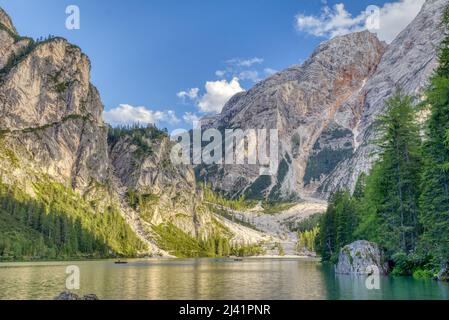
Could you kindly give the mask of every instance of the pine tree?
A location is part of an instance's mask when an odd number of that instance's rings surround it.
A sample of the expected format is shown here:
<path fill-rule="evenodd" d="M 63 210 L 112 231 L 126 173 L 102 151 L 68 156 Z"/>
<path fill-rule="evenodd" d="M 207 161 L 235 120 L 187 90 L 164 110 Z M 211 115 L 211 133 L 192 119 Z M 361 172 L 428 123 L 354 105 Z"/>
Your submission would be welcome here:
<path fill-rule="evenodd" d="M 361 217 L 365 221 L 370 221 L 369 225 L 362 222 L 363 234 L 375 238 L 369 239 L 377 242 L 387 249 L 390 254 L 399 251 L 409 253 L 415 249 L 419 230 L 418 221 L 418 207 L 421 158 L 419 128 L 415 121 L 416 115 L 411 98 L 403 95 L 399 91 L 386 103 L 387 113 L 379 119 L 378 124 L 380 138 L 377 142 L 381 150 L 380 158 L 367 182 L 365 199 L 363 201 L 370 206 L 369 210 L 363 210 L 371 216 Z"/>
<path fill-rule="evenodd" d="M 335 207 L 336 199 L 336 195 L 332 195 L 329 201 L 328 209 L 327 210 L 320 220 L 320 231 L 316 246 L 317 247 L 317 251 L 320 255 L 323 261 L 330 261 L 336 252 L 336 212 Z"/>
<path fill-rule="evenodd" d="M 440 65 L 432 79 L 429 87 L 426 93 L 426 99 L 424 105 L 429 107 L 431 113 L 427 123 L 426 139 L 424 147 L 423 191 L 420 200 L 420 221 L 423 226 L 424 232 L 421 243 L 421 247 L 424 252 L 432 252 L 440 264 L 445 264 L 449 262 L 449 151 L 449 145 L 446 143 L 449 129 L 449 36 L 447 32 L 449 25 L 449 9 L 446 9 L 444 16 L 444 25 L 446 29 L 446 37 L 442 44 L 441 50 L 439 58 Z"/>

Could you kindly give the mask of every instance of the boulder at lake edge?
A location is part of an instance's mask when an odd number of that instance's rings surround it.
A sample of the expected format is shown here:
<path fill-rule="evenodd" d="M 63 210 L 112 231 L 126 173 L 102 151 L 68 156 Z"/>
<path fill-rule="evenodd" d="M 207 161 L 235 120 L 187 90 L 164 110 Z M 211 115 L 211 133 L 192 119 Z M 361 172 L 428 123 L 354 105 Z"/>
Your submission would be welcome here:
<path fill-rule="evenodd" d="M 449 282 L 449 262 L 447 265 L 442 268 L 438 274 L 437 279 L 437 280 L 442 281 L 444 281 Z"/>
<path fill-rule="evenodd" d="M 373 266 L 377 267 L 380 274 L 388 274 L 388 264 L 384 261 L 382 252 L 377 244 L 363 240 L 361 241 L 357 241 L 342 248 L 340 252 L 336 269 L 336 273 L 343 274 L 362 275 L 371 274 L 373 271 Z"/>
<path fill-rule="evenodd" d="M 59 295 L 54 298 L 54 300 L 66 301 L 71 300 L 88 300 L 92 301 L 95 300 L 99 300 L 97 296 L 94 294 L 89 294 L 82 297 L 81 297 L 76 294 L 72 293 L 68 291 L 66 291 L 59 294 Z"/>

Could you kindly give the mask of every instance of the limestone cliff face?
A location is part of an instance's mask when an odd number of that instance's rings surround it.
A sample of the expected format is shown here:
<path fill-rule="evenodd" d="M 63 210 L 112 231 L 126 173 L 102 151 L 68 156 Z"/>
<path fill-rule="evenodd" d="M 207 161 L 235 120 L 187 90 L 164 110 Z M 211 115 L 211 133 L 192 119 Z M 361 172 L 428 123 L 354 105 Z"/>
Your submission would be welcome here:
<path fill-rule="evenodd" d="M 333 170 L 338 163 L 348 158 L 355 147 L 352 130 L 357 124 L 361 115 L 361 110 L 350 108 L 349 103 L 356 100 L 365 83 L 373 74 L 385 50 L 385 44 L 379 41 L 376 36 L 368 32 L 360 32 L 333 39 L 320 45 L 304 64 L 295 66 L 274 75 L 247 92 L 238 94 L 229 101 L 220 115 L 204 122 L 204 127 L 254 129 L 278 129 L 279 137 L 280 167 L 276 177 L 259 177 L 257 168 L 249 166 L 228 166 L 216 169 L 213 175 L 209 175 L 207 170 L 202 171 L 217 189 L 227 190 L 230 195 L 245 193 L 250 195 L 274 198 L 286 198 L 297 195 L 304 196 L 308 194 L 308 186 Z"/>
<path fill-rule="evenodd" d="M 19 36 L 6 13 L 0 11 L 0 49 L 2 53 L 0 61 L 0 128 L 2 135 L 3 145 L 13 151 L 20 160 L 18 166 L 27 169 L 27 175 L 44 175 L 61 183 L 71 186 L 83 194 L 93 182 L 105 184 L 109 179 L 106 137 L 107 131 L 102 119 L 103 107 L 97 90 L 90 82 L 90 62 L 80 49 L 61 38 L 54 38 L 43 42 L 37 43 L 30 39 Z M 22 173 L 18 170 L 10 171 L 7 179 L 20 181 Z M 2 167 L 3 171 L 10 168 Z"/>
<path fill-rule="evenodd" d="M 418 101 L 433 71 L 437 68 L 438 50 L 445 34 L 441 24 L 441 20 L 444 7 L 448 4 L 448 0 L 427 0 L 418 16 L 413 21 L 389 46 L 372 77 L 367 81 L 356 100 L 347 107 L 360 110 L 361 114 L 360 122 L 354 127 L 356 150 L 352 156 L 339 164 L 337 168 L 322 182 L 318 195 L 327 196 L 331 191 L 343 187 L 353 188 L 361 172 L 368 172 L 376 158 L 376 148 L 372 142 L 376 135 L 373 125 L 377 117 L 385 111 L 385 101 L 392 96 L 397 88 L 401 89 L 403 93 L 413 96 Z"/>
<path fill-rule="evenodd" d="M 106 140 L 106 128 L 101 117 L 103 108 L 97 90 L 89 82 L 90 62 L 80 49 L 67 43 L 64 39 L 55 38 L 42 43 L 29 42 L 19 54 L 14 54 L 7 66 L 2 69 L 2 76 L 0 80 L 0 126 L 6 144 L 12 147 L 25 167 L 30 168 L 62 183 L 69 183 L 76 189 L 82 192 L 93 182 L 106 183 L 108 176 L 108 160 Z"/>
<path fill-rule="evenodd" d="M 134 140 L 131 132 L 109 144 L 111 161 L 115 174 L 120 179 L 120 185 L 124 187 L 125 193 L 132 192 L 148 200 L 136 207 L 149 232 L 151 232 L 151 226 L 156 226 L 162 223 L 171 223 L 192 236 L 197 236 L 201 234 L 205 236 L 213 232 L 213 228 L 207 228 L 210 218 L 207 212 L 202 212 L 200 207 L 201 195 L 197 190 L 194 172 L 192 167 L 183 165 L 173 166 L 170 160 L 170 154 L 172 143 L 167 136 L 155 138 L 144 138 L 140 144 L 144 144 L 149 148 L 143 148 Z"/>
<path fill-rule="evenodd" d="M 234 196 L 244 193 L 250 196 L 280 199 L 296 196 L 304 198 L 327 198 L 330 193 L 340 188 L 353 188 L 361 172 L 368 172 L 375 158 L 376 149 L 372 141 L 376 134 L 373 125 L 379 115 L 384 112 L 385 101 L 399 88 L 405 93 L 416 97 L 417 102 L 421 93 L 437 64 L 437 52 L 444 33 L 440 25 L 442 11 L 448 0 L 428 0 L 414 21 L 388 46 L 367 31 L 335 38 L 320 45 L 303 65 L 294 66 L 263 81 L 247 92 L 237 94 L 227 104 L 221 114 L 203 120 L 204 128 L 239 128 L 246 129 L 269 128 L 278 129 L 280 144 L 279 173 L 274 177 L 258 177 L 258 168 L 249 166 L 231 166 L 208 168 L 198 168 L 198 175 L 207 179 L 218 189 L 225 190 L 229 195 Z"/>
<path fill-rule="evenodd" d="M 6 29 L 10 32 L 14 34 L 17 34 L 17 31 L 14 26 L 11 19 L 7 13 L 1 8 L 0 9 L 0 22 L 3 26 Z"/>

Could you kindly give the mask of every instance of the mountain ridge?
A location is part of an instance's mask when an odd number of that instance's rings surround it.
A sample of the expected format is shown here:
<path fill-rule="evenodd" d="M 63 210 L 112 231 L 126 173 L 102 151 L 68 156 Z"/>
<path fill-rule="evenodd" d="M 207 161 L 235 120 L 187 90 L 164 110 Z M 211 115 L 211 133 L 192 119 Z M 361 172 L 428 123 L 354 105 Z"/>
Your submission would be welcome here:
<path fill-rule="evenodd" d="M 237 94 L 225 105 L 221 114 L 203 119 L 202 123 L 205 128 L 218 127 L 253 129 L 264 127 L 278 129 L 281 142 L 279 166 L 286 172 L 283 182 L 276 177 L 266 178 L 261 182 L 257 175 L 257 171 L 249 166 L 215 167 L 211 176 L 200 166 L 197 171 L 200 178 L 209 181 L 216 189 L 224 191 L 228 196 L 237 197 L 241 194 L 277 200 L 299 197 L 305 199 L 312 198 L 327 199 L 330 194 L 341 188 L 353 190 L 360 173 L 368 173 L 375 158 L 370 156 L 377 151 L 373 143 L 373 124 L 384 109 L 384 102 L 392 95 L 394 87 L 402 87 L 403 91 L 419 99 L 419 95 L 437 65 L 437 50 L 445 32 L 440 28 L 441 16 L 446 0 L 427 0 L 417 17 L 397 37 L 390 45 L 380 42 L 376 36 L 367 31 L 334 38 L 319 45 L 309 59 L 303 64 L 290 67 L 257 84 L 246 92 Z M 365 48 L 367 54 L 378 54 L 362 77 L 355 75 L 356 84 L 350 94 L 330 103 L 327 99 L 328 90 L 322 90 L 317 96 L 310 93 L 320 85 L 333 80 L 337 69 L 332 66 L 327 74 L 313 68 L 314 63 L 321 63 L 320 56 L 342 39 L 354 39 L 354 44 L 343 45 L 336 58 L 353 57 L 352 65 L 363 65 L 363 57 L 350 50 Z M 340 70 L 339 81 L 343 84 L 353 76 L 345 70 Z M 332 95 L 337 97 L 341 90 L 338 85 L 333 87 Z M 318 105 L 329 113 L 325 116 L 321 115 Z M 302 86 L 308 90 L 297 99 Z M 367 37 L 366 41 L 356 42 L 357 37 Z M 286 89 L 279 88 L 279 83 L 285 83 Z M 271 110 L 273 117 L 265 116 Z M 312 78 L 319 73 L 322 78 Z M 254 184 L 258 190 L 252 193 Z M 366 44 L 373 43 L 372 49 Z M 278 113 L 283 108 L 288 111 Z M 339 67 L 344 62 L 339 60 Z"/>

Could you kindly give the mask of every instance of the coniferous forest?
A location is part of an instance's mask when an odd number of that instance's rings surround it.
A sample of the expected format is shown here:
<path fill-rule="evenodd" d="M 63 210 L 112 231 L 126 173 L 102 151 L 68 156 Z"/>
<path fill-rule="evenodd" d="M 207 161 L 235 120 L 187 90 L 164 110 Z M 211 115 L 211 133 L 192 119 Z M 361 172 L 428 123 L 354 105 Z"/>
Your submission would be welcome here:
<path fill-rule="evenodd" d="M 433 76 L 424 94 L 424 100 L 417 105 L 413 103 L 413 99 L 401 93 L 400 88 L 386 104 L 386 114 L 378 120 L 376 131 L 378 135 L 376 142 L 380 150 L 378 159 L 369 175 L 361 175 L 352 196 L 348 191 L 339 191 L 331 196 L 327 212 L 320 220 L 320 234 L 317 240 L 317 246 L 323 260 L 335 262 L 342 247 L 356 240 L 367 240 L 379 244 L 385 251 L 389 262 L 393 268 L 393 274 L 402 275 L 431 276 L 449 264 L 449 35 L 442 43 L 439 59 L 440 64 Z M 449 26 L 449 10 L 445 10 L 444 25 Z M 419 116 L 428 113 L 424 120 Z"/>
<path fill-rule="evenodd" d="M 94 212 L 93 207 L 73 191 L 61 185 L 54 183 L 35 185 L 38 195 L 34 199 L 24 193 L 17 188 L 0 183 L 0 260 L 64 259 L 69 258 L 103 258 L 115 256 L 135 256 L 139 250 L 144 249 L 144 244 L 138 239 L 122 217 L 117 209 L 110 207 L 106 208 L 104 212 Z"/>

